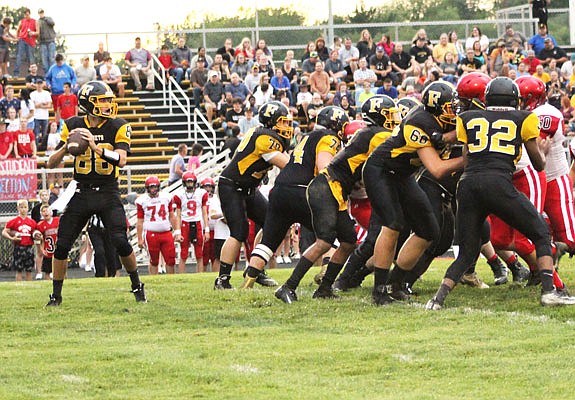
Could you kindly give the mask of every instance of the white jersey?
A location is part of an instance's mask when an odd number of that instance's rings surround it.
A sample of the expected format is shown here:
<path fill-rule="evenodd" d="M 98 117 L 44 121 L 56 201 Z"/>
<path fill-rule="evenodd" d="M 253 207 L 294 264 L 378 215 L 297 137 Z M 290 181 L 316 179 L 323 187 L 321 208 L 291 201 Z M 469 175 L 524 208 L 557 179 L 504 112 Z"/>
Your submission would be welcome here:
<path fill-rule="evenodd" d="M 207 191 L 198 187 L 192 194 L 183 189 L 179 190 L 173 197 L 173 202 L 174 206 L 181 210 L 181 220 L 187 222 L 196 222 L 201 221 L 203 225 L 203 221 L 202 207 L 207 205 L 209 195 Z"/>
<path fill-rule="evenodd" d="M 172 200 L 170 194 L 163 192 L 159 192 L 157 197 L 150 197 L 147 193 L 140 196 L 135 201 L 137 209 L 137 217 L 144 220 L 143 227 L 144 231 L 159 232 L 171 231 L 171 224 L 168 216 L 172 206 Z"/>
<path fill-rule="evenodd" d="M 562 113 L 555 107 L 546 103 L 532 110 L 538 116 L 540 123 L 540 136 L 551 141 L 549 151 L 546 156 L 545 172 L 547 177 L 547 182 L 551 181 L 569 173 L 569 167 L 565 151 L 563 145 L 565 138 L 563 130 L 564 120 Z"/>
<path fill-rule="evenodd" d="M 211 231 L 215 231 L 216 220 L 213 219 L 209 217 L 211 211 L 214 206 L 214 203 L 217 202 L 217 206 L 221 208 L 220 206 L 219 199 L 214 200 L 215 195 L 211 197 L 208 196 L 208 224 Z"/>
<path fill-rule="evenodd" d="M 217 219 L 211 218 L 211 215 L 222 215 L 221 205 L 219 197 L 215 194 L 210 200 L 210 220 L 215 221 L 214 230 L 214 239 L 219 240 L 223 240 L 227 239 L 230 235 L 230 231 L 228 225 L 224 220 L 223 216 Z"/>

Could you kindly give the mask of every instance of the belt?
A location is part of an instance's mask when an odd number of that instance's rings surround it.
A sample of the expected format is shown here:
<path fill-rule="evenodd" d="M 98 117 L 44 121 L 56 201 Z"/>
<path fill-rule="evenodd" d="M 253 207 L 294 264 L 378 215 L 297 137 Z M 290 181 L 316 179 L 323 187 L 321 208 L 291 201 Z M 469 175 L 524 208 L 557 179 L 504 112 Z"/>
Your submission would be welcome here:
<path fill-rule="evenodd" d="M 115 183 L 102 183 L 98 184 L 80 183 L 77 184 L 77 191 L 98 191 L 106 189 L 111 189 L 113 190 L 118 188 L 118 186 L 117 182 L 113 182 Z"/>

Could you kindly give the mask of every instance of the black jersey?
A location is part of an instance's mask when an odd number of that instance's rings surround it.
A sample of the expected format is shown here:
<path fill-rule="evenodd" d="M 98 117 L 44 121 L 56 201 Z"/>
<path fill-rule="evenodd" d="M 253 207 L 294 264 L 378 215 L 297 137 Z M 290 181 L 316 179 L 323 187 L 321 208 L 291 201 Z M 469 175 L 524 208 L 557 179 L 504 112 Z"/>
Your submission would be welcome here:
<path fill-rule="evenodd" d="M 372 152 L 371 158 L 374 158 L 375 165 L 383 166 L 390 171 L 396 173 L 409 175 L 415 172 L 422 164 L 416 151 L 425 147 L 433 147 L 430 138 L 431 134 L 435 132 L 443 132 L 443 129 L 437 120 L 433 115 L 421 108 L 418 108 L 409 113 L 398 127 L 395 128 L 392 136 Z"/>
<path fill-rule="evenodd" d="M 343 151 L 337 154 L 327 167 L 329 177 L 340 182 L 345 195 L 349 195 L 354 187 L 354 183 L 361 180 L 362 168 L 369 155 L 382 143 L 386 141 L 391 136 L 392 132 L 381 127 L 375 126 L 368 126 L 357 131 L 350 142 Z"/>
<path fill-rule="evenodd" d="M 435 178 L 425 167 L 422 167 L 421 176 L 439 184 L 446 191 L 451 195 L 454 196 L 456 192 L 457 184 L 464 170 L 459 170 L 445 176 L 439 179 Z M 462 156 L 463 145 L 448 145 L 441 151 L 440 156 L 442 160 L 453 159 Z"/>
<path fill-rule="evenodd" d="M 238 146 L 231 161 L 226 168 L 222 171 L 221 176 L 226 178 L 245 188 L 254 188 L 258 186 L 267 173 L 273 166 L 269 161 L 274 156 L 285 151 L 290 143 L 285 139 L 279 136 L 275 131 L 262 127 L 256 127 L 251 129 L 247 132 Z"/>
<path fill-rule="evenodd" d="M 499 172 L 511 175 L 515 170 L 515 165 L 521 156 L 522 143 L 538 137 L 540 132 L 538 116 L 530 111 L 516 110 L 505 111 L 475 110 L 465 112 L 457 117 L 456 127 L 458 140 L 467 145 L 467 163 L 463 176 L 473 174 L 489 172 Z"/>
<path fill-rule="evenodd" d="M 86 116 L 75 116 L 66 120 L 62 128 L 61 136 L 61 140 L 57 147 L 57 150 L 67 143 L 69 132 L 76 128 L 85 128 L 90 130 L 98 147 L 109 150 L 122 149 L 129 153 L 130 149 L 131 131 L 131 127 L 127 121 L 121 118 L 109 119 L 104 119 L 102 123 L 95 127 L 90 127 Z M 75 157 L 74 164 L 74 179 L 78 182 L 83 184 L 100 185 L 110 184 L 117 181 L 120 167 L 116 167 L 103 159 L 88 147 L 85 153 Z"/>
<path fill-rule="evenodd" d="M 311 132 L 302 138 L 291 154 L 289 162 L 279 174 L 275 181 L 278 184 L 293 185 L 303 185 L 307 186 L 312 179 L 316 176 L 318 172 L 316 163 L 317 155 L 321 152 L 327 152 L 334 155 L 338 152 L 341 146 L 341 140 L 333 131 L 326 129 L 318 129 Z"/>

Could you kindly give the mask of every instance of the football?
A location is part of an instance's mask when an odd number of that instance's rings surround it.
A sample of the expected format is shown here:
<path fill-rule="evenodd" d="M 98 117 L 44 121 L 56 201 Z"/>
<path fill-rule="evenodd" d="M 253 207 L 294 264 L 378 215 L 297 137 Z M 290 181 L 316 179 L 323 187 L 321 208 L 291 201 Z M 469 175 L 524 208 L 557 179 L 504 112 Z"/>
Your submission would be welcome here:
<path fill-rule="evenodd" d="M 67 145 L 68 152 L 73 156 L 77 156 L 85 153 L 89 146 L 89 142 L 82 137 L 80 131 L 72 130 L 68 138 Z"/>

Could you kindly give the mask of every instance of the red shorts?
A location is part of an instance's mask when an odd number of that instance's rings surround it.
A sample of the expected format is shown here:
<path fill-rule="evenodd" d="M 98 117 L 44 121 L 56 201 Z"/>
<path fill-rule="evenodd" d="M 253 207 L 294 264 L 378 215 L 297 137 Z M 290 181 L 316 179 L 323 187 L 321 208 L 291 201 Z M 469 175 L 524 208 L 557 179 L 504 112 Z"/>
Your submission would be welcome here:
<path fill-rule="evenodd" d="M 371 204 L 368 198 L 362 199 L 351 199 L 351 197 L 349 201 L 350 205 L 350 213 L 357 222 L 361 227 L 367 230 L 369 226 L 369 223 L 371 215 Z"/>
<path fill-rule="evenodd" d="M 206 241 L 204 242 L 203 253 L 203 259 L 204 265 L 206 265 L 210 262 L 214 263 L 215 259 L 215 248 L 214 243 L 215 245 L 214 236 L 214 231 L 210 231 L 210 238 Z"/>
<path fill-rule="evenodd" d="M 189 254 L 190 240 L 190 224 L 196 224 L 196 240 L 193 242 L 194 252 L 197 261 L 203 259 L 203 249 L 204 243 L 203 235 L 202 226 L 200 221 L 190 222 L 182 221 L 181 232 L 183 239 L 181 246 L 181 250 L 180 257 L 183 260 L 187 260 Z"/>
<path fill-rule="evenodd" d="M 564 175 L 547 183 L 547 190 L 544 209 L 547 215 L 551 230 L 554 240 L 566 243 L 571 249 L 575 249 L 575 216 L 573 192 L 573 184 L 568 175 Z"/>
<path fill-rule="evenodd" d="M 161 252 L 167 266 L 175 266 L 175 256 L 176 256 L 174 240 L 171 231 L 159 232 L 145 231 L 145 240 L 150 260 L 150 265 L 157 266 L 159 263 L 159 256 Z"/>

